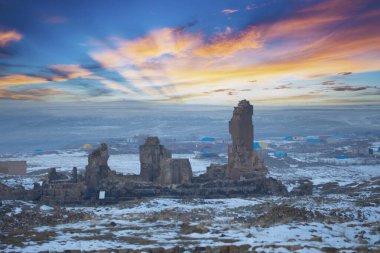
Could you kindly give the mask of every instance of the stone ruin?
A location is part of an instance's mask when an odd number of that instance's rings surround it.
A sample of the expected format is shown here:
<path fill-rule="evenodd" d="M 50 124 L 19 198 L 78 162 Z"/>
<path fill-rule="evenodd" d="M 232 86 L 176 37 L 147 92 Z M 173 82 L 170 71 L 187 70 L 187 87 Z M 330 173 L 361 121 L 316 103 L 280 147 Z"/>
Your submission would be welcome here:
<path fill-rule="evenodd" d="M 254 129 L 252 121 L 253 111 L 253 107 L 246 99 L 239 102 L 238 106 L 234 108 L 233 115 L 229 123 L 229 130 L 232 142 L 228 147 L 228 165 L 221 165 L 211 164 L 207 169 L 207 175 L 212 178 L 239 180 L 256 177 L 257 176 L 266 176 L 267 170 L 262 159 L 261 160 L 253 150 L 254 136 Z"/>
<path fill-rule="evenodd" d="M 147 137 L 144 144 L 139 147 L 140 161 L 140 175 L 123 175 L 111 170 L 108 164 L 109 154 L 107 145 L 103 143 L 88 156 L 88 164 L 85 169 L 84 176 L 78 175 L 77 168 L 73 169 L 70 180 L 57 180 L 57 172 L 53 170 L 49 172 L 49 178 L 42 186 L 40 199 L 43 201 L 65 203 L 77 203 L 81 201 L 103 201 L 114 202 L 136 198 L 165 196 L 166 197 L 201 197 L 206 198 L 229 197 L 243 197 L 266 194 L 275 195 L 288 194 L 287 190 L 281 182 L 266 176 L 267 170 L 263 162 L 253 150 L 253 126 L 252 122 L 253 106 L 246 100 L 242 100 L 234 110 L 233 115 L 229 123 L 229 130 L 232 142 L 228 147 L 228 164 L 211 164 L 205 173 L 199 176 L 193 176 L 189 159 L 182 159 L 172 158 L 172 152 L 161 145 L 158 137 Z M 105 199 L 99 200 L 100 192 L 105 193 Z"/>
<path fill-rule="evenodd" d="M 160 176 L 160 172 L 161 170 L 160 165 L 161 161 L 167 159 L 171 159 L 172 155 L 171 152 L 162 145 L 160 145 L 159 137 L 147 137 L 144 144 L 139 147 L 140 161 L 140 176 L 144 181 L 157 182 Z"/>
<path fill-rule="evenodd" d="M 108 165 L 109 153 L 107 144 L 103 143 L 102 143 L 99 148 L 93 151 L 88 157 L 88 165 L 86 166 L 84 179 L 85 177 L 85 183 L 89 191 L 90 190 L 96 190 L 98 185 L 100 184 L 100 181 L 106 178 L 111 170 Z"/>
<path fill-rule="evenodd" d="M 140 146 L 139 150 L 140 156 L 140 167 L 141 165 L 140 175 L 141 179 L 145 181 L 149 181 L 161 185 L 184 184 L 191 183 L 192 173 L 192 169 L 190 163 L 188 159 L 176 159 L 172 158 L 172 154 L 170 150 L 166 149 L 163 145 L 160 145 L 159 137 L 147 137 L 147 138 L 144 144 Z"/>

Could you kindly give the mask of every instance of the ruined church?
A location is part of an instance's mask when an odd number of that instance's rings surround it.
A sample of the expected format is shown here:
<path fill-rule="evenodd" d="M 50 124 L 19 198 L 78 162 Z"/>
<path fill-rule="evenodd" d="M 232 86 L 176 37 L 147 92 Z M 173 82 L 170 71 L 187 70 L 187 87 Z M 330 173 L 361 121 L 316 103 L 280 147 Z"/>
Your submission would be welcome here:
<path fill-rule="evenodd" d="M 109 154 L 107 145 L 103 143 L 88 156 L 88 162 L 83 175 L 77 175 L 76 167 L 71 179 L 65 180 L 54 180 L 60 176 L 55 172 L 49 173 L 49 177 L 54 176 L 46 181 L 41 187 L 36 186 L 40 193 L 39 199 L 46 202 L 74 203 L 84 201 L 118 201 L 144 197 L 202 197 L 207 198 L 245 196 L 268 194 L 274 195 L 287 193 L 286 189 L 281 182 L 266 176 L 267 170 L 262 159 L 257 156 L 253 149 L 254 135 L 254 127 L 252 122 L 253 106 L 246 100 L 241 100 L 234 109 L 232 117 L 228 124 L 232 142 L 228 147 L 228 164 L 211 164 L 205 173 L 194 177 L 189 159 L 172 158 L 172 152 L 161 145 L 158 137 L 148 137 L 139 149 L 140 161 L 140 175 L 125 175 L 116 173 L 108 165 Z"/>

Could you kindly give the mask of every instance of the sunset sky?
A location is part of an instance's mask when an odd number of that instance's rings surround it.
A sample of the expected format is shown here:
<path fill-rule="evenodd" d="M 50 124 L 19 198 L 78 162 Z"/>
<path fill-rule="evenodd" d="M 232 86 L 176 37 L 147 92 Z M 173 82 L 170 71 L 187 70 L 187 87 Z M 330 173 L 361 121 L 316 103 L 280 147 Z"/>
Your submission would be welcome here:
<path fill-rule="evenodd" d="M 190 1 L 167 0 L 153 1 L 134 0 L 124 1 L 107 0 L 97 1 L 60 0 L 41 1 L 0 0 L 0 100 L 28 100 L 46 102 L 86 102 L 132 100 L 165 103 L 210 104 L 230 105 L 243 98 L 251 100 L 253 104 L 279 105 L 380 104 L 380 1 L 355 0 L 340 0 L 318 1 L 313 0 L 221 1 L 194 0 Z"/>

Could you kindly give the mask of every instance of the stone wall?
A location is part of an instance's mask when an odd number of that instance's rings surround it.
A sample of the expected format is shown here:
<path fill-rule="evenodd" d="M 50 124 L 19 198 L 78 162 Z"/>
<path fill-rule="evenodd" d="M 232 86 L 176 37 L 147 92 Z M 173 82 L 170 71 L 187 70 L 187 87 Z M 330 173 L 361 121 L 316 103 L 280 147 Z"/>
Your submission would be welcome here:
<path fill-rule="evenodd" d="M 27 165 L 26 161 L 0 161 L 0 173 L 6 174 L 19 175 L 26 175 Z"/>
<path fill-rule="evenodd" d="M 102 143 L 99 148 L 94 150 L 88 157 L 88 165 L 86 166 L 85 173 L 85 183 L 89 191 L 96 191 L 100 181 L 107 177 L 111 170 L 108 165 L 109 154 L 108 150 L 108 146 L 104 143 Z"/>
<path fill-rule="evenodd" d="M 169 158 L 161 161 L 160 166 L 160 174 L 159 178 L 158 183 L 162 185 L 183 184 L 187 184 L 191 183 L 192 175 L 192 170 L 191 165 L 189 161 L 189 159 L 175 159 Z"/>
<path fill-rule="evenodd" d="M 42 195 L 41 200 L 48 203 L 66 203 L 64 204 L 71 203 L 78 203 L 82 202 L 85 195 L 85 187 L 83 183 L 77 183 L 65 182 L 67 183 L 47 184 L 42 185 Z"/>
<path fill-rule="evenodd" d="M 207 175 L 209 179 L 217 180 L 218 179 L 224 179 L 228 178 L 228 167 L 226 164 L 222 165 L 218 164 L 209 164 L 211 165 L 207 167 L 206 175 Z"/>
<path fill-rule="evenodd" d="M 162 145 L 160 145 L 159 137 L 147 137 L 144 144 L 140 146 L 139 150 L 140 158 L 140 176 L 142 180 L 147 181 L 154 182 L 158 182 L 160 174 L 160 165 L 161 161 L 172 157 L 171 152 Z"/>

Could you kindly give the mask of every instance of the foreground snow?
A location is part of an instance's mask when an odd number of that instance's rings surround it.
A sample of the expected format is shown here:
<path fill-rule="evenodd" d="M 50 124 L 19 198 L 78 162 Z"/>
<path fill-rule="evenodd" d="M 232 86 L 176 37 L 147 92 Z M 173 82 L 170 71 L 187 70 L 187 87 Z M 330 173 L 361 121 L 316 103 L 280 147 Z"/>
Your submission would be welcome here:
<path fill-rule="evenodd" d="M 242 198 L 201 200 L 153 199 L 141 202 L 129 202 L 112 206 L 92 207 L 73 207 L 68 210 L 82 211 L 91 214 L 91 219 L 78 222 L 58 225 L 37 227 L 22 235 L 26 238 L 22 246 L 8 245 L 1 249 L 5 252 L 20 251 L 27 252 L 50 251 L 60 251 L 78 249 L 92 250 L 113 249 L 134 249 L 164 247 L 171 248 L 177 245 L 189 248 L 200 246 L 242 245 L 249 244 L 253 249 L 265 252 L 292 252 L 288 249 L 300 249 L 296 252 L 320 252 L 325 247 L 333 247 L 339 249 L 354 249 L 362 245 L 369 249 L 378 247 L 379 239 L 379 232 L 375 228 L 379 226 L 380 214 L 380 207 L 375 205 L 363 207 L 359 206 L 355 199 L 351 199 L 346 195 L 333 195 L 324 199 L 324 204 L 318 203 L 321 199 L 317 197 L 285 198 L 274 197 L 241 199 Z M 260 208 L 267 205 L 278 205 L 290 202 L 292 206 L 298 206 L 327 215 L 336 210 L 349 217 L 355 217 L 359 211 L 363 217 L 359 219 L 349 219 L 345 222 L 320 222 L 316 221 L 306 222 L 295 221 L 283 224 L 281 222 L 262 226 L 251 222 L 250 219 L 262 215 Z M 46 206 L 41 206 L 40 211 L 49 212 L 53 208 Z M 41 234 L 46 236 L 45 240 L 33 240 Z M 184 223 L 189 229 L 184 231 Z M 19 207 L 16 211 L 21 212 Z"/>

